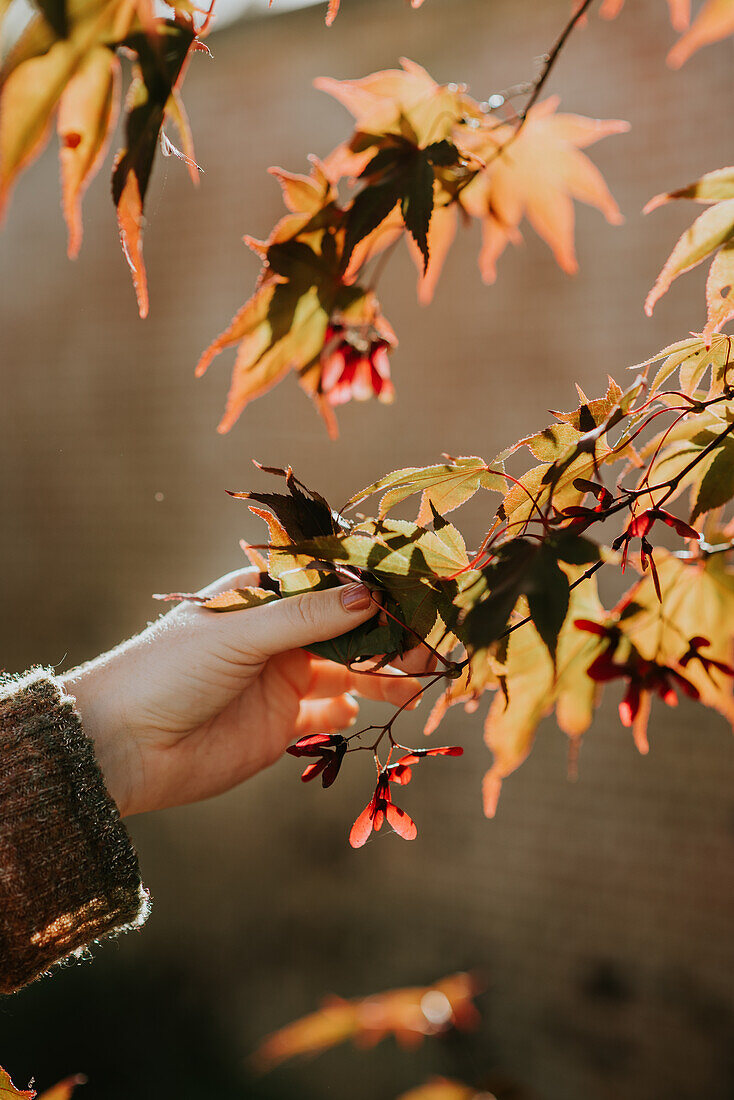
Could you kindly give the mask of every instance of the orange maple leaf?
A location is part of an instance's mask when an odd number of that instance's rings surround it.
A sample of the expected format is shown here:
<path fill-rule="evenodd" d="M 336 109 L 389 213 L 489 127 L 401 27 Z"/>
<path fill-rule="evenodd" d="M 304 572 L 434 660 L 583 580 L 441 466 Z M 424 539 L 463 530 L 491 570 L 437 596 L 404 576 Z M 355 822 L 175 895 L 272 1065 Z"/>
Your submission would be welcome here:
<path fill-rule="evenodd" d="M 341 0 L 329 0 L 329 3 L 326 18 L 326 22 L 327 26 L 331 26 L 334 22 L 339 11 Z M 416 8 L 420 7 L 424 0 L 409 0 L 411 7 Z M 269 1 L 272 5 L 272 0 Z"/>
<path fill-rule="evenodd" d="M 645 302 L 645 311 L 650 317 L 656 304 L 677 277 L 713 256 L 706 287 L 707 323 L 703 332 L 707 347 L 711 345 L 713 335 L 734 317 L 734 296 L 731 291 L 734 284 L 734 167 L 728 166 L 708 173 L 685 188 L 655 196 L 645 206 L 644 213 L 648 213 L 675 199 L 688 199 L 708 207 L 680 237 L 662 269 Z"/>
<path fill-rule="evenodd" d="M 238 344 L 238 349 L 225 413 L 217 430 L 227 433 L 250 402 L 264 394 L 294 369 L 301 386 L 315 403 L 333 439 L 338 435 L 334 407 L 354 398 L 362 401 L 373 396 L 386 403 L 393 397 L 387 352 L 398 343 L 372 292 L 344 282 L 341 271 L 342 217 L 335 190 L 316 159 L 310 176 L 295 175 L 276 168 L 270 170 L 280 184 L 287 211 L 264 242 L 246 236 L 244 240 L 264 261 L 255 293 L 205 351 L 196 368 L 197 378 L 203 375 L 219 352 Z"/>
<path fill-rule="evenodd" d="M 254 1062 L 261 1070 L 269 1069 L 293 1057 L 319 1053 L 351 1038 L 361 1046 L 373 1046 L 391 1033 L 403 1047 L 417 1046 L 425 1037 L 444 1034 L 452 1029 L 471 1030 L 478 1024 L 479 1014 L 473 1000 L 482 987 L 472 974 L 458 973 L 439 980 L 431 986 L 397 989 L 356 1000 L 346 1000 L 336 997 L 327 998 L 321 1009 L 297 1020 L 267 1037 L 254 1055 Z"/>
<path fill-rule="evenodd" d="M 519 132 L 509 123 L 474 132 L 473 150 L 487 165 L 461 193 L 460 202 L 463 210 L 482 221 L 484 241 L 479 261 L 483 280 L 491 284 L 496 276 L 496 262 L 509 242 L 516 244 L 521 240 L 519 227 L 524 216 L 551 248 L 561 268 L 572 275 L 578 268 L 574 245 L 574 198 L 599 208 L 611 224 L 618 225 L 624 220 L 600 172 L 580 150 L 606 136 L 626 132 L 630 124 L 620 120 L 597 120 L 569 114 L 556 114 L 560 98 L 553 96 L 532 108 Z"/>
<path fill-rule="evenodd" d="M 671 24 L 676 31 L 683 31 L 688 27 L 690 20 L 690 0 L 667 0 L 670 13 Z M 611 20 L 617 17 L 624 5 L 625 0 L 603 0 L 598 13 L 603 18 Z"/>
<path fill-rule="evenodd" d="M 668 54 L 668 64 L 674 68 L 679 68 L 695 52 L 704 46 L 720 40 L 734 33 L 734 0 L 707 0 L 691 27 L 679 40 Z"/>

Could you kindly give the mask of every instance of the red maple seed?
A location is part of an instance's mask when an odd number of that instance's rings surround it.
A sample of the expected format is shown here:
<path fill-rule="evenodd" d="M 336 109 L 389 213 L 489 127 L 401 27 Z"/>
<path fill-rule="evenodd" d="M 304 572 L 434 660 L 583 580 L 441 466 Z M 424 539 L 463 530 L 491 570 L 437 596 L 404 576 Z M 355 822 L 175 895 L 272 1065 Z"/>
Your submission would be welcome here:
<path fill-rule="evenodd" d="M 602 484 L 581 478 L 576 478 L 573 483 L 576 488 L 585 492 L 592 493 L 597 499 L 597 505 L 593 508 L 581 505 L 568 506 L 560 510 L 556 510 L 556 518 L 559 522 L 566 519 L 571 520 L 566 526 L 580 534 L 592 524 L 602 518 L 603 514 L 613 501 L 613 496 Z"/>
<path fill-rule="evenodd" d="M 587 675 L 596 683 L 605 683 L 619 678 L 627 680 L 626 692 L 618 707 L 621 722 L 627 728 L 632 728 L 638 749 L 643 753 L 648 751 L 647 732 L 647 720 L 651 695 L 657 694 L 667 706 L 678 706 L 676 687 L 689 697 L 695 700 L 700 698 L 699 690 L 676 669 L 643 659 L 634 649 L 626 661 L 617 663 L 614 656 L 622 636 L 618 626 L 609 626 L 584 619 L 577 619 L 573 623 L 577 628 L 607 639 L 609 644 L 588 666 Z M 683 667 L 694 657 L 700 657 L 695 646 L 680 663 Z M 691 647 L 694 642 L 708 644 L 707 639 L 691 639 Z M 728 672 L 734 676 L 734 668 Z"/>
<path fill-rule="evenodd" d="M 338 734 L 331 735 L 319 734 L 301 738 L 297 743 L 286 750 L 290 755 L 297 757 L 314 757 L 318 759 L 307 765 L 301 776 L 302 782 L 307 782 L 321 775 L 323 788 L 331 786 L 337 777 L 347 749 L 347 741 L 342 735 Z"/>
<path fill-rule="evenodd" d="M 370 330 L 366 334 L 364 328 L 352 328 L 338 324 L 330 324 L 326 332 L 324 348 L 321 357 L 321 390 L 329 403 L 334 406 L 343 404 L 352 399 L 367 400 L 375 395 L 381 402 L 390 403 L 394 397 L 394 387 L 391 380 L 388 353 L 390 343 Z"/>
<path fill-rule="evenodd" d="M 412 780 L 412 766 L 424 758 L 430 756 L 459 756 L 463 754 L 463 748 L 459 746 L 444 746 L 425 750 L 419 749 L 413 750 L 394 764 L 390 765 L 386 768 L 388 775 L 389 781 L 401 785 L 406 785 Z"/>
<path fill-rule="evenodd" d="M 684 521 L 662 508 L 650 508 L 631 519 L 624 533 L 613 542 L 612 547 L 615 551 L 623 548 L 622 565 L 622 572 L 624 572 L 627 561 L 630 543 L 635 538 L 641 538 L 641 564 L 644 571 L 650 565 L 658 598 L 661 599 L 661 593 L 653 556 L 653 548 L 646 537 L 656 521 L 661 521 L 673 529 L 683 538 L 700 541 L 701 534 Z"/>
<path fill-rule="evenodd" d="M 352 847 L 358 848 L 364 845 L 373 831 L 379 831 L 385 819 L 397 834 L 408 841 L 417 837 L 417 825 L 403 810 L 393 804 L 390 792 L 390 779 L 385 769 L 380 774 L 373 797 L 354 823 L 350 832 L 349 840 Z"/>
<path fill-rule="evenodd" d="M 416 749 L 409 752 L 394 764 L 385 766 L 379 774 L 374 795 L 352 826 L 349 839 L 353 848 L 363 847 L 373 830 L 379 832 L 385 819 L 396 833 L 406 840 L 416 839 L 417 827 L 408 814 L 393 803 L 389 784 L 406 785 L 412 779 L 412 767 L 422 759 L 431 756 L 458 756 L 463 754 L 463 748 L 456 746 L 442 746 L 429 749 Z"/>

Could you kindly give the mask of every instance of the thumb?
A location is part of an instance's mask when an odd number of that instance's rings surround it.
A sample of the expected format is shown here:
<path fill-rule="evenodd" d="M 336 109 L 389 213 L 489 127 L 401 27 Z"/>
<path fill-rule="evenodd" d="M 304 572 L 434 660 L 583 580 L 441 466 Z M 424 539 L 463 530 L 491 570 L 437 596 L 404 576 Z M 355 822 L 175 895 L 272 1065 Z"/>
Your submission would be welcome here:
<path fill-rule="evenodd" d="M 369 590 L 361 583 L 279 599 L 252 610 L 240 620 L 246 631 L 245 637 L 239 640 L 266 657 L 334 638 L 370 619 L 379 609 L 379 604 L 372 598 Z"/>

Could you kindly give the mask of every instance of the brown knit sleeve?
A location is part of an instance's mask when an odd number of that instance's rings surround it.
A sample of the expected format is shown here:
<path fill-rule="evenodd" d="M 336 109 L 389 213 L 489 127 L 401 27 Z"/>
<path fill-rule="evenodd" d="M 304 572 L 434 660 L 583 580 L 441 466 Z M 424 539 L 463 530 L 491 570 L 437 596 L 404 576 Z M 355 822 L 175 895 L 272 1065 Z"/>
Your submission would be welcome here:
<path fill-rule="evenodd" d="M 35 669 L 21 678 L 0 678 L 0 992 L 9 993 L 32 981 L 55 963 L 76 954 L 101 937 L 141 925 L 147 917 L 150 902 L 141 882 L 137 858 L 114 802 L 108 794 L 89 739 L 85 736 L 73 700 L 64 695 L 48 670 Z"/>

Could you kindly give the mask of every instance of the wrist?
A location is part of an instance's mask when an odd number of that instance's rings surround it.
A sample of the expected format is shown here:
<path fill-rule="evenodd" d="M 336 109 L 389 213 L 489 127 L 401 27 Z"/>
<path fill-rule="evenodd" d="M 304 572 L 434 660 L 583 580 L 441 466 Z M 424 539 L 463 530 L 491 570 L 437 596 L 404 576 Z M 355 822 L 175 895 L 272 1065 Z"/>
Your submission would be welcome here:
<path fill-rule="evenodd" d="M 97 668 L 93 665 L 82 666 L 58 678 L 57 682 L 64 693 L 72 698 L 81 720 L 84 733 L 93 744 L 95 756 L 108 792 L 118 808 L 121 818 L 131 814 L 131 792 L 129 752 L 129 740 L 125 731 L 125 720 L 106 679 L 103 667 Z"/>

